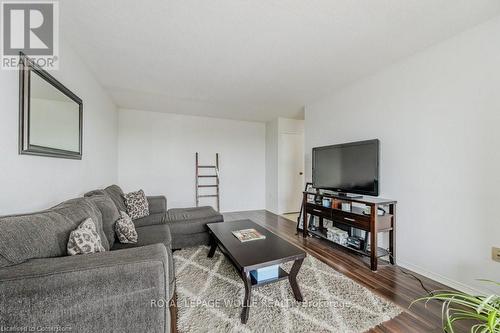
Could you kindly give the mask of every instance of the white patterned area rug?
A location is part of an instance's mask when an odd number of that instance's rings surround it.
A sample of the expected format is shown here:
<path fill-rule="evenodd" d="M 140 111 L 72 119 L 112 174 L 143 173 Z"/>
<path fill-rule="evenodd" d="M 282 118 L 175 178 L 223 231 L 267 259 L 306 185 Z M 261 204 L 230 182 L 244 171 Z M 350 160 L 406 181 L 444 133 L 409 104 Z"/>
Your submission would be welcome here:
<path fill-rule="evenodd" d="M 380 297 L 316 259 L 308 255 L 304 261 L 297 278 L 305 302 L 297 302 L 294 298 L 288 280 L 273 283 L 252 289 L 252 300 L 248 323 L 241 325 L 240 318 L 244 293 L 244 285 L 236 270 L 225 256 L 217 250 L 213 258 L 207 258 L 208 247 L 199 247 L 174 252 L 178 309 L 178 329 L 180 333 L 198 332 L 363 332 L 400 314 L 401 310 L 398 306 Z M 289 271 L 291 263 L 282 266 L 285 271 Z"/>

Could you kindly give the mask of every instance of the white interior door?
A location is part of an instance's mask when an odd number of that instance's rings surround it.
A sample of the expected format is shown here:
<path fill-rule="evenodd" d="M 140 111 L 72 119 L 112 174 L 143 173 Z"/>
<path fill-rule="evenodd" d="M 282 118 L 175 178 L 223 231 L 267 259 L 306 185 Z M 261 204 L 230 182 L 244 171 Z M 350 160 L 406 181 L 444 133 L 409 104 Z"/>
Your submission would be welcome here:
<path fill-rule="evenodd" d="M 303 134 L 284 134 L 286 133 L 280 135 L 280 140 L 279 153 L 280 159 L 278 163 L 279 181 L 279 196 L 278 200 L 280 213 L 286 213 L 299 212 L 302 202 L 302 193 L 304 186 L 304 138 Z"/>

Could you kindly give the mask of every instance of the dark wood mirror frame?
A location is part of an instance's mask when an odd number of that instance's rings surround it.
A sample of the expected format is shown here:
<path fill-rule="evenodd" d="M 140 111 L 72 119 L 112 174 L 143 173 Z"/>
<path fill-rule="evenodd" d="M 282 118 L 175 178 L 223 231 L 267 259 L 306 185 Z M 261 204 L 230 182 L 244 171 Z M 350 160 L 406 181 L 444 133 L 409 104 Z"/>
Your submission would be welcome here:
<path fill-rule="evenodd" d="M 42 156 L 82 160 L 83 138 L 83 104 L 82 100 L 46 71 L 37 65 L 23 53 L 20 53 L 19 84 L 20 89 L 19 112 L 19 154 Z M 30 144 L 30 117 L 31 85 L 31 76 L 32 72 L 36 73 L 38 76 L 64 94 L 78 105 L 79 113 L 79 147 L 78 151 L 73 151 Z"/>

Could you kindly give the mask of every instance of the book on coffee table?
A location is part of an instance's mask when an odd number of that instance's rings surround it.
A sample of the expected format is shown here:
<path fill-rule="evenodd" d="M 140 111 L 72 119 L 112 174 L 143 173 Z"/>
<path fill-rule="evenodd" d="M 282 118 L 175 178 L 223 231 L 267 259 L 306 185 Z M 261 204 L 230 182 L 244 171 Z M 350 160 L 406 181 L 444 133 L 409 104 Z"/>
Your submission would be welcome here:
<path fill-rule="evenodd" d="M 255 240 L 265 239 L 267 237 L 256 230 L 254 229 L 242 229 L 244 230 L 232 231 L 233 235 L 237 238 L 242 242 L 254 241 Z"/>

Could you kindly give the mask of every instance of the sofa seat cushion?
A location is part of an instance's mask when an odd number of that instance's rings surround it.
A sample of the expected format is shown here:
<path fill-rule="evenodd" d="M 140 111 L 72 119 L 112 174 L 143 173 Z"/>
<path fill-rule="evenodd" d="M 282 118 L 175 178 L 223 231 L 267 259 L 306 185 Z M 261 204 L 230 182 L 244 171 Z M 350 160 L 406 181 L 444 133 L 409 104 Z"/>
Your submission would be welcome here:
<path fill-rule="evenodd" d="M 151 214 L 148 216 L 134 220 L 133 221 L 133 222 L 136 227 L 136 228 L 146 226 L 164 224 L 166 221 L 166 214 L 164 213 L 154 213 L 156 214 Z"/>
<path fill-rule="evenodd" d="M 113 245 L 112 251 L 117 250 L 138 247 L 146 246 L 156 244 L 164 244 L 167 249 L 168 259 L 168 264 L 170 292 L 170 298 L 172 297 L 175 289 L 175 277 L 173 260 L 171 248 L 172 239 L 170 231 L 168 225 L 163 224 L 161 225 L 155 225 L 140 227 L 136 228 L 138 236 L 138 243 L 130 243 L 124 244 L 117 242 Z"/>
<path fill-rule="evenodd" d="M 184 234 L 178 234 L 173 237 L 171 246 L 173 250 L 176 250 L 203 245 L 209 245 L 210 241 L 210 237 L 208 232 L 203 232 L 199 233 L 189 234 L 182 235 Z"/>
<path fill-rule="evenodd" d="M 167 211 L 167 215 L 166 217 L 167 223 L 170 227 L 170 230 L 173 235 L 180 234 L 191 234 L 203 232 L 207 232 L 208 230 L 206 224 L 210 223 L 223 222 L 223 216 L 211 207 L 207 206 L 203 207 L 179 208 L 171 209 Z"/>
<path fill-rule="evenodd" d="M 172 239 L 170 231 L 169 226 L 165 224 L 161 224 L 159 225 L 155 225 L 139 227 L 136 227 L 137 237 L 137 243 L 122 243 L 116 242 L 111 249 L 112 250 L 143 246 L 155 244 L 160 243 L 165 245 L 170 250 L 171 246 Z"/>

